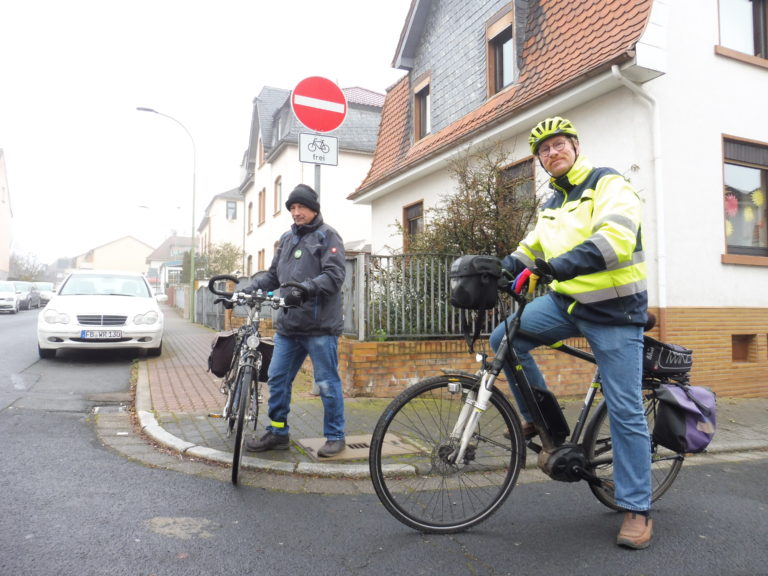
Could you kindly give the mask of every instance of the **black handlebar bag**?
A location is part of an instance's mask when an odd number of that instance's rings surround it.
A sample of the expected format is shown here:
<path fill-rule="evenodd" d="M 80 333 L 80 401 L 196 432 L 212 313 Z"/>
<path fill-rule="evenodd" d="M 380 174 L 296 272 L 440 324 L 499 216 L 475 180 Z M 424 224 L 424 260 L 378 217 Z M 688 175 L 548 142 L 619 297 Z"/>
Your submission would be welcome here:
<path fill-rule="evenodd" d="M 498 280 L 501 276 L 501 268 L 499 260 L 495 257 L 482 255 L 466 255 L 458 258 L 452 263 L 449 274 L 450 282 L 450 303 L 455 307 L 467 310 L 486 310 L 494 308 L 497 302 L 498 294 Z"/>

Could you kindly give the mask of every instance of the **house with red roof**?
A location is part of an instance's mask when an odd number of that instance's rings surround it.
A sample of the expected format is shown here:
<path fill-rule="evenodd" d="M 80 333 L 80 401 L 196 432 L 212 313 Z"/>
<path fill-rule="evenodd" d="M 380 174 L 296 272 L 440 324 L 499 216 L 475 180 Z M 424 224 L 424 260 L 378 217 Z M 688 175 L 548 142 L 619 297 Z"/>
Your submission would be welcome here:
<path fill-rule="evenodd" d="M 765 395 L 768 391 L 768 246 L 766 191 L 768 187 L 768 117 L 763 112 L 768 84 L 768 2 L 735 0 L 582 0 L 574 2 L 555 0 L 412 0 L 392 64 L 408 73 L 388 90 L 382 111 L 379 135 L 369 172 L 349 198 L 359 205 L 370 206 L 372 252 L 405 251 L 407 238 L 392 236 L 395 221 L 414 233 L 429 224 L 429 211 L 457 186 L 448 171 L 452 158 L 501 144 L 509 157 L 503 169 L 532 176 L 531 194 L 547 191 L 548 176 L 530 152 L 527 141 L 531 128 L 544 118 L 557 115 L 569 118 L 578 129 L 582 150 L 596 166 L 612 166 L 630 180 L 645 201 L 644 244 L 646 252 L 650 306 L 660 320 L 652 335 L 694 350 L 693 380 L 729 395 Z"/>

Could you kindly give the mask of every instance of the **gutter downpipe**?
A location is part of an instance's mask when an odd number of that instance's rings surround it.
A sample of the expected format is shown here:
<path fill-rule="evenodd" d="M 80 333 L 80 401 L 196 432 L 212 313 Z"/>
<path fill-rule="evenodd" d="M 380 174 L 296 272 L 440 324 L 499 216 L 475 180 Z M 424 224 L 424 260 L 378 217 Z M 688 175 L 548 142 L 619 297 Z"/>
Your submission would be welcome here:
<path fill-rule="evenodd" d="M 659 330 L 659 339 L 665 342 L 667 329 L 666 315 L 667 301 L 666 248 L 664 210 L 664 195 L 662 173 L 662 161 L 660 132 L 661 124 L 657 101 L 636 84 L 623 75 L 618 65 L 613 65 L 611 69 L 612 74 L 620 83 L 649 104 L 652 113 L 653 183 L 655 194 L 655 203 L 657 255 L 657 282 L 659 313 L 657 325 Z"/>

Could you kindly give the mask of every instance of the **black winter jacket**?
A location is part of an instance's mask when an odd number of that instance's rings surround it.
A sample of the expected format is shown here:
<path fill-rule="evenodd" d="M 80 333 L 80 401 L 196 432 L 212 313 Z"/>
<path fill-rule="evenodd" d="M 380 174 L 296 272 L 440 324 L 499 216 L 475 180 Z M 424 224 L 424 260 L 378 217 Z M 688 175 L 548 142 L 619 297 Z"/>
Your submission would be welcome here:
<path fill-rule="evenodd" d="M 279 334 L 287 336 L 340 335 L 343 329 L 343 319 L 341 289 L 345 278 L 345 254 L 343 242 L 337 231 L 324 223 L 322 216 L 318 213 L 310 224 L 299 226 L 295 224 L 281 236 L 277 250 L 268 271 L 254 278 L 251 288 L 266 291 L 275 290 L 288 281 L 301 282 L 309 296 L 301 307 L 285 309 L 277 314 L 276 329 Z"/>

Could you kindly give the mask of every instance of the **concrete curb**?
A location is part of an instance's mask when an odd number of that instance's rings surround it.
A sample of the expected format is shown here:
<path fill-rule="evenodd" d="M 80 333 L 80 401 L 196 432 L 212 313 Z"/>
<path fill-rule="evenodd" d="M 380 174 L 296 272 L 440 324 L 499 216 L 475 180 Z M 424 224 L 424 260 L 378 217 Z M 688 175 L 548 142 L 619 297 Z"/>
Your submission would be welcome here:
<path fill-rule="evenodd" d="M 152 410 L 148 371 L 145 361 L 138 364 L 138 376 L 136 385 L 135 408 L 141 432 L 154 441 L 181 454 L 225 464 L 231 464 L 233 454 L 203 446 L 197 445 L 170 434 L 159 424 Z M 271 472 L 276 472 L 332 478 L 369 478 L 368 465 L 352 464 L 347 465 L 315 463 L 285 463 L 244 455 L 241 464 L 243 468 Z"/>

